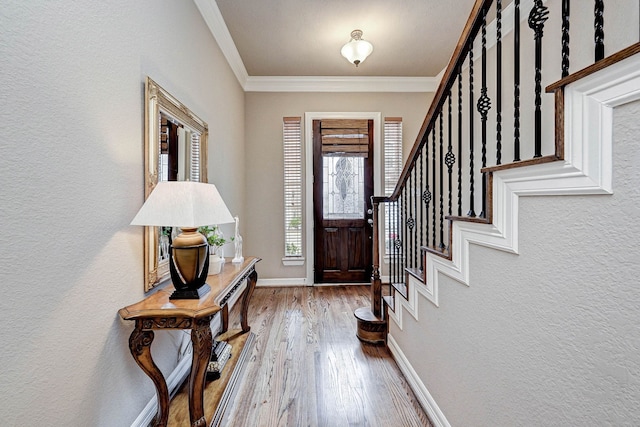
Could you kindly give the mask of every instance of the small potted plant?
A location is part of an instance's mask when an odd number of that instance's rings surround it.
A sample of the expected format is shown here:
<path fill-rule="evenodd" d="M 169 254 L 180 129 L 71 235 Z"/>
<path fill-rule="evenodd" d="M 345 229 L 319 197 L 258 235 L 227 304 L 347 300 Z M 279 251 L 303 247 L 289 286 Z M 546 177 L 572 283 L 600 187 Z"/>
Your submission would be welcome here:
<path fill-rule="evenodd" d="M 210 255 L 209 264 L 209 275 L 218 274 L 220 271 L 224 260 L 220 252 L 223 245 L 227 242 L 218 226 L 216 225 L 212 225 L 208 226 L 202 226 L 197 230 L 205 236 L 209 245 L 209 251 Z"/>

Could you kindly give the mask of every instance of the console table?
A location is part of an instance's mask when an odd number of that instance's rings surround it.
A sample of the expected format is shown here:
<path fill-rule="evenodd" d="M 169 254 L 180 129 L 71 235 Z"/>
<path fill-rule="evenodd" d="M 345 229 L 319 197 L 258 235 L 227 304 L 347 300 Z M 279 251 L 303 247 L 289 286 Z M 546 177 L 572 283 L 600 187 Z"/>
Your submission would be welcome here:
<path fill-rule="evenodd" d="M 192 354 L 192 364 L 189 380 L 189 419 L 192 427 L 206 427 L 203 398 L 207 366 L 211 355 L 213 340 L 210 324 L 215 314 L 221 312 L 222 332 L 226 332 L 228 328 L 228 303 L 246 278 L 246 287 L 243 294 L 241 306 L 241 322 L 242 332 L 248 332 L 250 328 L 247 321 L 248 304 L 257 282 L 257 274 L 254 266 L 261 259 L 247 256 L 242 264 L 232 264 L 229 260 L 224 264 L 221 273 L 207 277 L 207 282 L 212 290 L 198 300 L 170 300 L 169 297 L 174 290 L 173 286 L 168 286 L 140 301 L 119 310 L 119 315 L 126 320 L 135 320 L 135 327 L 129 339 L 129 345 L 132 356 L 140 367 L 152 380 L 156 388 L 158 403 L 158 411 L 153 422 L 153 426 L 166 427 L 168 421 L 170 401 L 166 380 L 152 359 L 150 348 L 154 338 L 153 330 L 172 329 L 190 329 L 193 347 Z"/>

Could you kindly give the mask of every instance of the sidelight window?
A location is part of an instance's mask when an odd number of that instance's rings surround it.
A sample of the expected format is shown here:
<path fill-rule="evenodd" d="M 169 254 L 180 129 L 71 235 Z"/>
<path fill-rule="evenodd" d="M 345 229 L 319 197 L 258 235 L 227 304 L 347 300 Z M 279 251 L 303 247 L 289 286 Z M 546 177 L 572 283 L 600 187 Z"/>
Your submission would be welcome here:
<path fill-rule="evenodd" d="M 402 170 L 402 118 L 398 117 L 385 117 L 384 122 L 384 182 L 385 196 L 390 196 L 393 192 L 398 181 Z M 399 234 L 397 205 L 394 203 L 385 203 L 385 254 L 389 255 L 393 253 L 395 242 L 400 238 Z"/>
<path fill-rule="evenodd" d="M 298 257 L 302 257 L 302 183 L 301 132 L 301 117 L 285 117 L 283 120 L 283 140 L 284 162 L 284 202 L 285 258 Z"/>

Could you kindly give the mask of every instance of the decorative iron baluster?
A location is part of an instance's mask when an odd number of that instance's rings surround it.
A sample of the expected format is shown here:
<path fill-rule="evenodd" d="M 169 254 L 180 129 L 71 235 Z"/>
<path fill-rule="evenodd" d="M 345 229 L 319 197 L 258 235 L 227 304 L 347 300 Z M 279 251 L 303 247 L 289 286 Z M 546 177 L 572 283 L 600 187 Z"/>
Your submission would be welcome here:
<path fill-rule="evenodd" d="M 481 95 L 477 102 L 477 109 L 481 117 L 481 151 L 482 155 L 481 160 L 483 168 L 486 167 L 487 125 L 487 116 L 491 106 L 491 101 L 487 94 L 486 77 L 487 72 L 486 67 L 487 63 L 486 58 L 486 17 L 487 11 L 484 7 L 482 15 L 481 40 L 481 50 L 482 54 L 481 63 L 481 69 L 482 73 L 481 82 Z M 483 181 L 482 190 L 482 209 L 479 217 L 485 217 L 486 207 L 486 186 Z"/>
<path fill-rule="evenodd" d="M 393 233 L 391 213 L 391 204 L 394 202 L 385 202 L 380 205 L 384 206 L 385 212 L 384 218 L 385 224 L 385 237 L 384 241 L 385 249 L 384 254 L 388 255 L 392 259 L 389 267 L 390 284 L 394 282 L 393 268 L 394 262 L 392 247 L 390 247 L 390 243 L 393 244 L 392 240 Z"/>
<path fill-rule="evenodd" d="M 520 81 L 520 0 L 514 0 L 514 161 L 520 161 Z"/>
<path fill-rule="evenodd" d="M 470 170 L 470 193 L 469 200 L 470 208 L 467 214 L 470 218 L 476 216 L 474 209 L 474 134 L 474 107 L 473 84 L 473 41 L 470 41 L 469 50 L 469 111 L 470 115 L 469 122 L 469 148 Z"/>
<path fill-rule="evenodd" d="M 444 233 L 443 220 L 444 216 L 443 197 L 444 190 L 443 189 L 443 183 L 444 179 L 443 175 L 444 165 L 443 138 L 443 112 L 440 110 L 439 119 L 439 180 L 439 220 L 440 224 L 439 233 L 439 238 L 440 242 L 438 247 L 442 250 L 444 249 Z"/>
<path fill-rule="evenodd" d="M 430 189 L 429 180 L 429 160 L 428 133 L 424 147 L 425 156 L 426 180 L 426 186 L 424 191 L 422 195 L 422 199 L 425 205 L 425 221 L 424 226 L 426 234 L 425 246 L 428 246 L 429 242 L 430 231 L 429 220 L 429 211 L 430 203 L 432 199 L 432 194 Z"/>
<path fill-rule="evenodd" d="M 422 193 L 423 185 L 423 164 L 424 158 L 423 160 L 424 145 L 420 151 L 418 159 L 419 169 L 419 183 L 418 190 Z M 424 207 L 422 203 L 420 203 L 419 214 L 420 243 L 420 247 L 424 246 L 424 221 L 423 219 Z M 421 269 L 423 269 L 423 262 L 422 257 L 420 257 Z M 419 195 L 422 200 L 422 194 Z"/>
<path fill-rule="evenodd" d="M 403 283 L 402 266 L 402 258 L 403 240 L 404 236 L 401 232 L 402 230 L 401 226 L 402 222 L 402 210 L 404 205 L 404 201 L 401 193 L 399 198 L 396 202 L 396 231 L 395 246 L 396 260 L 395 265 L 396 283 Z"/>
<path fill-rule="evenodd" d="M 389 274 L 391 277 L 389 282 L 396 283 L 396 265 L 398 261 L 396 258 L 397 253 L 396 244 L 396 240 L 398 240 L 398 236 L 397 229 L 398 225 L 397 206 L 398 202 L 394 201 L 384 204 L 389 207 L 387 218 L 389 226 L 387 229 L 389 242 L 389 246 L 387 249 L 391 258 L 391 264 L 389 267 Z"/>
<path fill-rule="evenodd" d="M 437 216 L 436 207 L 436 184 L 437 180 L 436 173 L 436 137 L 435 120 L 434 122 L 432 138 L 432 183 L 433 193 L 432 216 L 432 228 L 433 232 L 432 239 L 432 247 L 436 249 L 436 220 Z"/>
<path fill-rule="evenodd" d="M 462 115 L 463 111 L 462 88 L 462 65 L 460 65 L 458 69 L 458 148 L 458 155 L 462 160 Z M 459 161 L 457 169 L 458 181 L 458 191 L 457 195 L 458 201 L 458 211 L 457 215 L 462 217 L 462 161 Z"/>
<path fill-rule="evenodd" d="M 605 54 L 604 51 L 604 0 L 595 0 L 594 13 L 595 18 L 594 19 L 595 31 L 594 35 L 595 47 L 595 62 L 599 61 L 603 59 Z"/>
<path fill-rule="evenodd" d="M 417 169 L 413 167 L 411 178 L 411 185 L 410 190 L 411 194 L 412 212 L 409 225 L 413 235 L 413 242 L 411 251 L 413 262 L 412 267 L 418 266 L 417 265 L 418 242 L 416 222 L 417 212 L 417 200 L 415 188 L 416 188 L 417 179 L 416 175 L 417 173 Z"/>
<path fill-rule="evenodd" d="M 414 176 L 413 172 L 413 168 L 405 185 L 405 189 L 407 193 L 408 215 L 406 219 L 406 226 L 408 230 L 408 233 L 405 241 L 407 245 L 407 250 L 406 254 L 407 266 L 411 266 L 413 255 L 413 228 L 414 228 L 412 208 L 413 208 L 412 199 L 412 187 L 413 189 L 412 181 Z"/>
<path fill-rule="evenodd" d="M 570 27 L 570 0 L 562 0 L 562 47 L 561 51 L 562 65 L 562 78 L 563 78 L 569 75 L 569 69 L 570 35 L 569 31 Z"/>
<path fill-rule="evenodd" d="M 401 273 L 407 265 L 408 245 L 409 240 L 410 242 L 410 237 L 408 231 L 408 212 L 407 189 L 406 184 L 403 188 L 403 196 L 402 200 L 403 208 L 403 222 L 404 232 L 402 236 L 402 243 L 403 241 L 401 259 L 402 266 Z M 404 283 L 404 281 L 401 282 Z"/>
<path fill-rule="evenodd" d="M 497 0 L 496 5 L 496 66 L 497 70 L 496 79 L 496 164 L 501 165 L 502 135 L 502 109 L 501 105 L 502 97 L 502 21 L 502 0 Z"/>
<path fill-rule="evenodd" d="M 455 156 L 452 150 L 452 93 L 450 89 L 448 97 L 448 143 L 447 152 L 445 156 L 445 163 L 448 169 L 448 215 L 451 216 L 452 214 L 452 174 L 453 166 L 455 163 Z"/>
<path fill-rule="evenodd" d="M 530 28 L 534 31 L 535 49 L 535 93 L 534 152 L 534 158 L 541 157 L 541 131 L 542 123 L 541 106 L 542 100 L 541 96 L 542 86 L 541 88 L 542 75 L 541 71 L 542 67 L 542 41 L 544 24 L 548 18 L 548 8 L 542 4 L 542 0 L 535 0 L 534 5 L 529 15 L 528 22 Z"/>

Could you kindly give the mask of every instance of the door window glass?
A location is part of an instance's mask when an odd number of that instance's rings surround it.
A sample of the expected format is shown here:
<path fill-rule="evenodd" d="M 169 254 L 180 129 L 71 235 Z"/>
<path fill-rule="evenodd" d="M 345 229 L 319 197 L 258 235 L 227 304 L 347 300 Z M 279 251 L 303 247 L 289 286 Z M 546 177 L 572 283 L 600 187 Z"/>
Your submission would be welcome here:
<path fill-rule="evenodd" d="M 360 219 L 364 218 L 364 158 L 361 156 L 343 156 L 323 156 L 323 215 L 324 219 L 336 220 L 341 219 Z"/>

